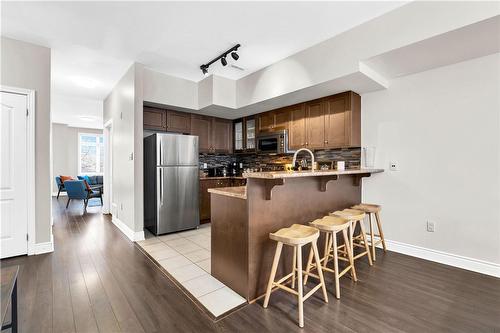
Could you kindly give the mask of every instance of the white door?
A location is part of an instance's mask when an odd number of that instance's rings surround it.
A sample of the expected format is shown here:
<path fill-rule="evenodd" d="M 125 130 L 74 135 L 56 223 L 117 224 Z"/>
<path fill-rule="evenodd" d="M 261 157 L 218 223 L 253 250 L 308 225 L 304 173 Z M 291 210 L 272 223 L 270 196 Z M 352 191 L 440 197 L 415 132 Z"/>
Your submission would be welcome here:
<path fill-rule="evenodd" d="M 0 167 L 0 227 L 1 259 L 18 255 L 27 254 L 27 165 L 27 96 L 13 93 L 1 92 L 0 141 L 0 154 L 1 158 Z"/>

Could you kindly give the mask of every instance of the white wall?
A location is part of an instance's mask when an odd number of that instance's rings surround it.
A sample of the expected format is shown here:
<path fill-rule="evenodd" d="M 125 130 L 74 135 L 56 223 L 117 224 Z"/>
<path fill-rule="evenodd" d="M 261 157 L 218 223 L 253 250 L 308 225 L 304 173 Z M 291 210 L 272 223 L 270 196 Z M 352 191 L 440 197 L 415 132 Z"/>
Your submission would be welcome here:
<path fill-rule="evenodd" d="M 367 178 L 363 183 L 363 201 L 383 204 L 382 218 L 386 239 L 492 263 L 500 264 L 500 60 L 500 54 L 483 57 L 393 80 L 389 89 L 362 95 L 362 146 L 377 146 L 376 166 L 387 169 L 384 173 Z M 394 160 L 399 163 L 400 171 L 388 171 L 389 163 Z M 427 220 L 435 222 L 435 233 L 426 232 Z"/>
<path fill-rule="evenodd" d="M 104 102 L 104 123 L 113 120 L 112 155 L 113 166 L 112 175 L 113 196 L 112 209 L 113 218 L 119 219 L 131 232 L 143 232 L 143 185 L 142 166 L 143 162 L 142 151 L 142 107 L 143 103 L 142 94 L 142 65 L 133 64 L 115 86 Z"/>
<path fill-rule="evenodd" d="M 53 176 L 67 175 L 75 177 L 79 174 L 78 166 L 79 152 L 79 133 L 91 133 L 102 134 L 103 130 L 84 128 L 71 127 L 66 124 L 54 123 L 53 121 L 52 126 L 52 150 L 53 154 L 52 163 Z M 57 193 L 58 189 L 54 179 L 52 182 L 52 192 Z"/>
<path fill-rule="evenodd" d="M 1 75 L 0 84 L 15 87 L 35 90 L 36 94 L 35 101 L 35 163 L 36 170 L 35 177 L 35 207 L 36 243 L 43 243 L 51 241 L 51 187 L 50 158 L 51 116 L 50 105 L 51 49 L 8 38 L 1 37 Z"/>

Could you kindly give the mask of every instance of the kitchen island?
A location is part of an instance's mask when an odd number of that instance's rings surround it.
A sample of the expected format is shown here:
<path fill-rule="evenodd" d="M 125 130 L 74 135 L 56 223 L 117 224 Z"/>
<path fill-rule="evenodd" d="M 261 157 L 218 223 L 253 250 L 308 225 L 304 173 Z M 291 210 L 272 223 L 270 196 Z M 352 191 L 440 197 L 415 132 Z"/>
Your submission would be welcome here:
<path fill-rule="evenodd" d="M 276 172 L 259 172 L 244 174 L 247 181 L 246 187 L 238 187 L 210 189 L 211 197 L 211 274 L 250 302 L 261 296 L 265 293 L 267 283 L 275 249 L 275 243 L 269 239 L 269 234 L 295 223 L 306 224 L 333 211 L 344 209 L 361 202 L 361 179 L 384 171 L 381 169 L 358 169 L 341 171 L 332 170 L 322 171 Z M 291 271 L 292 251 L 285 247 L 282 254 L 282 261 L 276 276 L 281 276 Z M 304 255 L 308 253 L 307 248 Z"/>

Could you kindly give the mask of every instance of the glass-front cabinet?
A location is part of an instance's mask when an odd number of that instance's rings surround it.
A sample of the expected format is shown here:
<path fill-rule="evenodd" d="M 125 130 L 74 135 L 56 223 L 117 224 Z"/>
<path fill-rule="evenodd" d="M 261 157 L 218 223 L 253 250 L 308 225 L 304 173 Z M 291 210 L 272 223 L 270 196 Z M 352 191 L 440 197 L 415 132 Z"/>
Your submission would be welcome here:
<path fill-rule="evenodd" d="M 254 117 L 246 117 L 234 121 L 234 149 L 236 153 L 255 152 L 255 142 L 256 126 L 256 122 Z"/>

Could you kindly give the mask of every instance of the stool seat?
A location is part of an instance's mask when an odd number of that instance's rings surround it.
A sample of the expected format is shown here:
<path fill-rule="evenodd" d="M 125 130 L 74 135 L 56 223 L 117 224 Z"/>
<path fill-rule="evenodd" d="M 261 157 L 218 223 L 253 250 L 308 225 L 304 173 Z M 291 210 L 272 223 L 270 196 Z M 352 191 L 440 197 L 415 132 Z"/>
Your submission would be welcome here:
<path fill-rule="evenodd" d="M 294 224 L 290 227 L 281 229 L 276 232 L 269 234 L 270 239 L 289 245 L 297 245 L 306 244 L 311 242 L 315 240 L 319 237 L 319 232 L 316 228 L 304 225 Z"/>
<path fill-rule="evenodd" d="M 381 211 L 381 207 L 380 205 L 372 204 L 366 204 L 362 203 L 351 207 L 353 209 L 362 211 L 366 213 L 377 213 Z"/>
<path fill-rule="evenodd" d="M 349 227 L 349 220 L 342 217 L 334 216 L 324 216 L 326 217 L 312 221 L 310 224 L 315 227 L 323 231 L 340 231 L 345 229 Z"/>
<path fill-rule="evenodd" d="M 345 209 L 341 211 L 336 211 L 332 213 L 329 214 L 329 215 L 341 217 L 345 218 L 349 220 L 360 220 L 364 219 L 365 215 L 363 211 L 351 209 Z"/>

